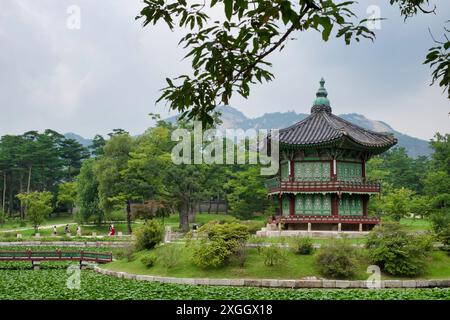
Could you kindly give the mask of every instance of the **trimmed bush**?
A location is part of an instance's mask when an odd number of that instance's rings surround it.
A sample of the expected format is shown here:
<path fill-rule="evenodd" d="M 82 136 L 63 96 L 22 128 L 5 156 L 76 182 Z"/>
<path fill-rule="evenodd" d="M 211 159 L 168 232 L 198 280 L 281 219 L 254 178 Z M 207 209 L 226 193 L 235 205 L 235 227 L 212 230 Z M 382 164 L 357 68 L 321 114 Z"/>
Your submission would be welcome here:
<path fill-rule="evenodd" d="M 278 266 L 284 264 L 287 260 L 282 249 L 276 245 L 272 245 L 268 247 L 264 247 L 261 251 L 262 254 L 264 258 L 264 264 L 267 266 Z"/>
<path fill-rule="evenodd" d="M 228 248 L 229 246 L 224 240 L 219 238 L 213 241 L 203 239 L 198 244 L 194 246 L 193 254 L 191 259 L 192 259 L 193 264 L 201 268 L 216 268 L 225 265 L 232 253 Z"/>
<path fill-rule="evenodd" d="M 216 221 L 211 221 L 199 228 L 199 234 L 206 236 L 209 240 L 221 239 L 227 242 L 233 240 L 240 242 L 244 242 L 248 239 L 249 235 L 249 231 L 247 226 L 241 223 L 235 222 L 230 222 L 220 223 Z"/>
<path fill-rule="evenodd" d="M 355 273 L 357 266 L 357 254 L 355 248 L 350 245 L 346 240 L 337 240 L 321 248 L 318 253 L 315 260 L 316 266 L 320 274 L 327 277 L 334 278 L 351 278 Z"/>
<path fill-rule="evenodd" d="M 382 226 L 375 227 L 369 234 L 366 246 L 369 250 L 368 254 L 371 261 L 379 266 L 384 271 L 393 275 L 402 276 L 416 276 L 424 273 L 426 264 L 426 260 L 432 248 L 432 240 L 430 236 L 424 235 L 409 234 L 397 223 L 387 223 Z"/>
<path fill-rule="evenodd" d="M 308 237 L 298 237 L 293 240 L 293 245 L 292 245 L 294 252 L 294 253 L 302 255 L 309 255 L 313 253 L 314 249 L 312 239 Z"/>
<path fill-rule="evenodd" d="M 157 257 L 155 255 L 151 254 L 147 254 L 141 257 L 141 262 L 148 268 L 153 267 L 157 260 Z"/>
<path fill-rule="evenodd" d="M 164 230 L 161 224 L 156 220 L 149 220 L 141 227 L 136 231 L 136 249 L 140 251 L 141 250 L 148 250 L 152 249 L 163 240 Z"/>

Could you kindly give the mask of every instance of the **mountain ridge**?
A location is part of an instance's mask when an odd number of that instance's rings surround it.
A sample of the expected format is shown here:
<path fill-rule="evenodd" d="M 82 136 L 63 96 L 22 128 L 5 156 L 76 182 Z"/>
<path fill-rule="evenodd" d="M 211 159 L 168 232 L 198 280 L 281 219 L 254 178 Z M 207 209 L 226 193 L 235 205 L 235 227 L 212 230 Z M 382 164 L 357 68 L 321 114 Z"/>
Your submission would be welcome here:
<path fill-rule="evenodd" d="M 218 110 L 222 113 L 221 117 L 222 123 L 220 126 L 221 129 L 235 129 L 239 128 L 244 130 L 251 129 L 278 129 L 287 127 L 305 118 L 310 114 L 302 113 L 297 113 L 294 111 L 265 113 L 261 116 L 250 118 L 232 106 L 219 106 Z M 409 155 L 414 158 L 421 156 L 430 156 L 432 152 L 428 141 L 407 135 L 396 130 L 384 121 L 368 119 L 364 115 L 356 113 L 339 114 L 338 116 L 348 121 L 366 129 L 377 132 L 386 132 L 393 133 L 398 140 L 397 147 L 404 147 Z M 177 116 L 170 116 L 164 120 L 172 123 L 176 122 Z"/>

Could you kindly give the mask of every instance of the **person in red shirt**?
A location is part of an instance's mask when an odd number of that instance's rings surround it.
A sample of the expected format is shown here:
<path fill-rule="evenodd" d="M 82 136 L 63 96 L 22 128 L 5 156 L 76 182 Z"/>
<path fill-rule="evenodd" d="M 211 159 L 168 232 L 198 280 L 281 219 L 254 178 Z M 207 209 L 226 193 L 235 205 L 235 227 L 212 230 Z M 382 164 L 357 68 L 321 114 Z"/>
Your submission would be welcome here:
<path fill-rule="evenodd" d="M 111 225 L 111 228 L 110 235 L 113 236 L 115 235 L 115 229 L 114 225 Z"/>

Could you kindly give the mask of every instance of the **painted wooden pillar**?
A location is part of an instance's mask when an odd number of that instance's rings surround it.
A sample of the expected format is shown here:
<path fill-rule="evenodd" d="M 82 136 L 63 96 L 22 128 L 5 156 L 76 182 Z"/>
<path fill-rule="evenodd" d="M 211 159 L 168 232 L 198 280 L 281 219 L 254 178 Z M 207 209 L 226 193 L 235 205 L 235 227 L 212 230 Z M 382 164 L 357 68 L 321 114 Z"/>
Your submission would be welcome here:
<path fill-rule="evenodd" d="M 368 214 L 368 205 L 369 195 L 364 195 L 362 196 L 363 208 L 363 216 L 367 216 Z"/>
<path fill-rule="evenodd" d="M 290 215 L 294 215 L 295 213 L 295 196 L 294 194 L 290 194 L 290 200 L 289 198 L 290 202 L 289 213 Z"/>
<path fill-rule="evenodd" d="M 289 160 L 289 181 L 291 181 L 291 182 L 295 180 L 294 166 L 294 162 L 293 160 Z"/>
<path fill-rule="evenodd" d="M 280 193 L 278 197 L 278 210 L 277 214 L 280 216 L 284 215 L 283 214 L 282 209 L 283 211 L 282 204 L 282 194 Z"/>
<path fill-rule="evenodd" d="M 365 159 L 362 159 L 362 179 L 365 183 L 366 179 L 366 163 Z"/>
<path fill-rule="evenodd" d="M 331 197 L 331 208 L 332 216 L 338 216 L 338 198 L 337 194 L 332 194 Z"/>
<path fill-rule="evenodd" d="M 330 162 L 330 167 L 331 181 L 337 181 L 337 166 L 336 159 L 332 159 Z"/>

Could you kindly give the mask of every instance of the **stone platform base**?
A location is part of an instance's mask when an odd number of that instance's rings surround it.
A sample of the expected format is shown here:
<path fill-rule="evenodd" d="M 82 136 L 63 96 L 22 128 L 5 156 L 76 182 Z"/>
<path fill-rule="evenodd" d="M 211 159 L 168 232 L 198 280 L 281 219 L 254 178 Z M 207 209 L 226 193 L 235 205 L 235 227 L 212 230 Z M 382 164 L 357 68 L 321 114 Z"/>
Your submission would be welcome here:
<path fill-rule="evenodd" d="M 369 233 L 365 231 L 361 232 L 357 231 L 315 231 L 293 230 L 283 230 L 279 231 L 269 230 L 263 227 L 262 230 L 256 232 L 256 236 L 259 237 L 300 237 L 323 238 L 340 238 L 344 237 L 351 238 L 360 238 L 365 236 Z"/>

